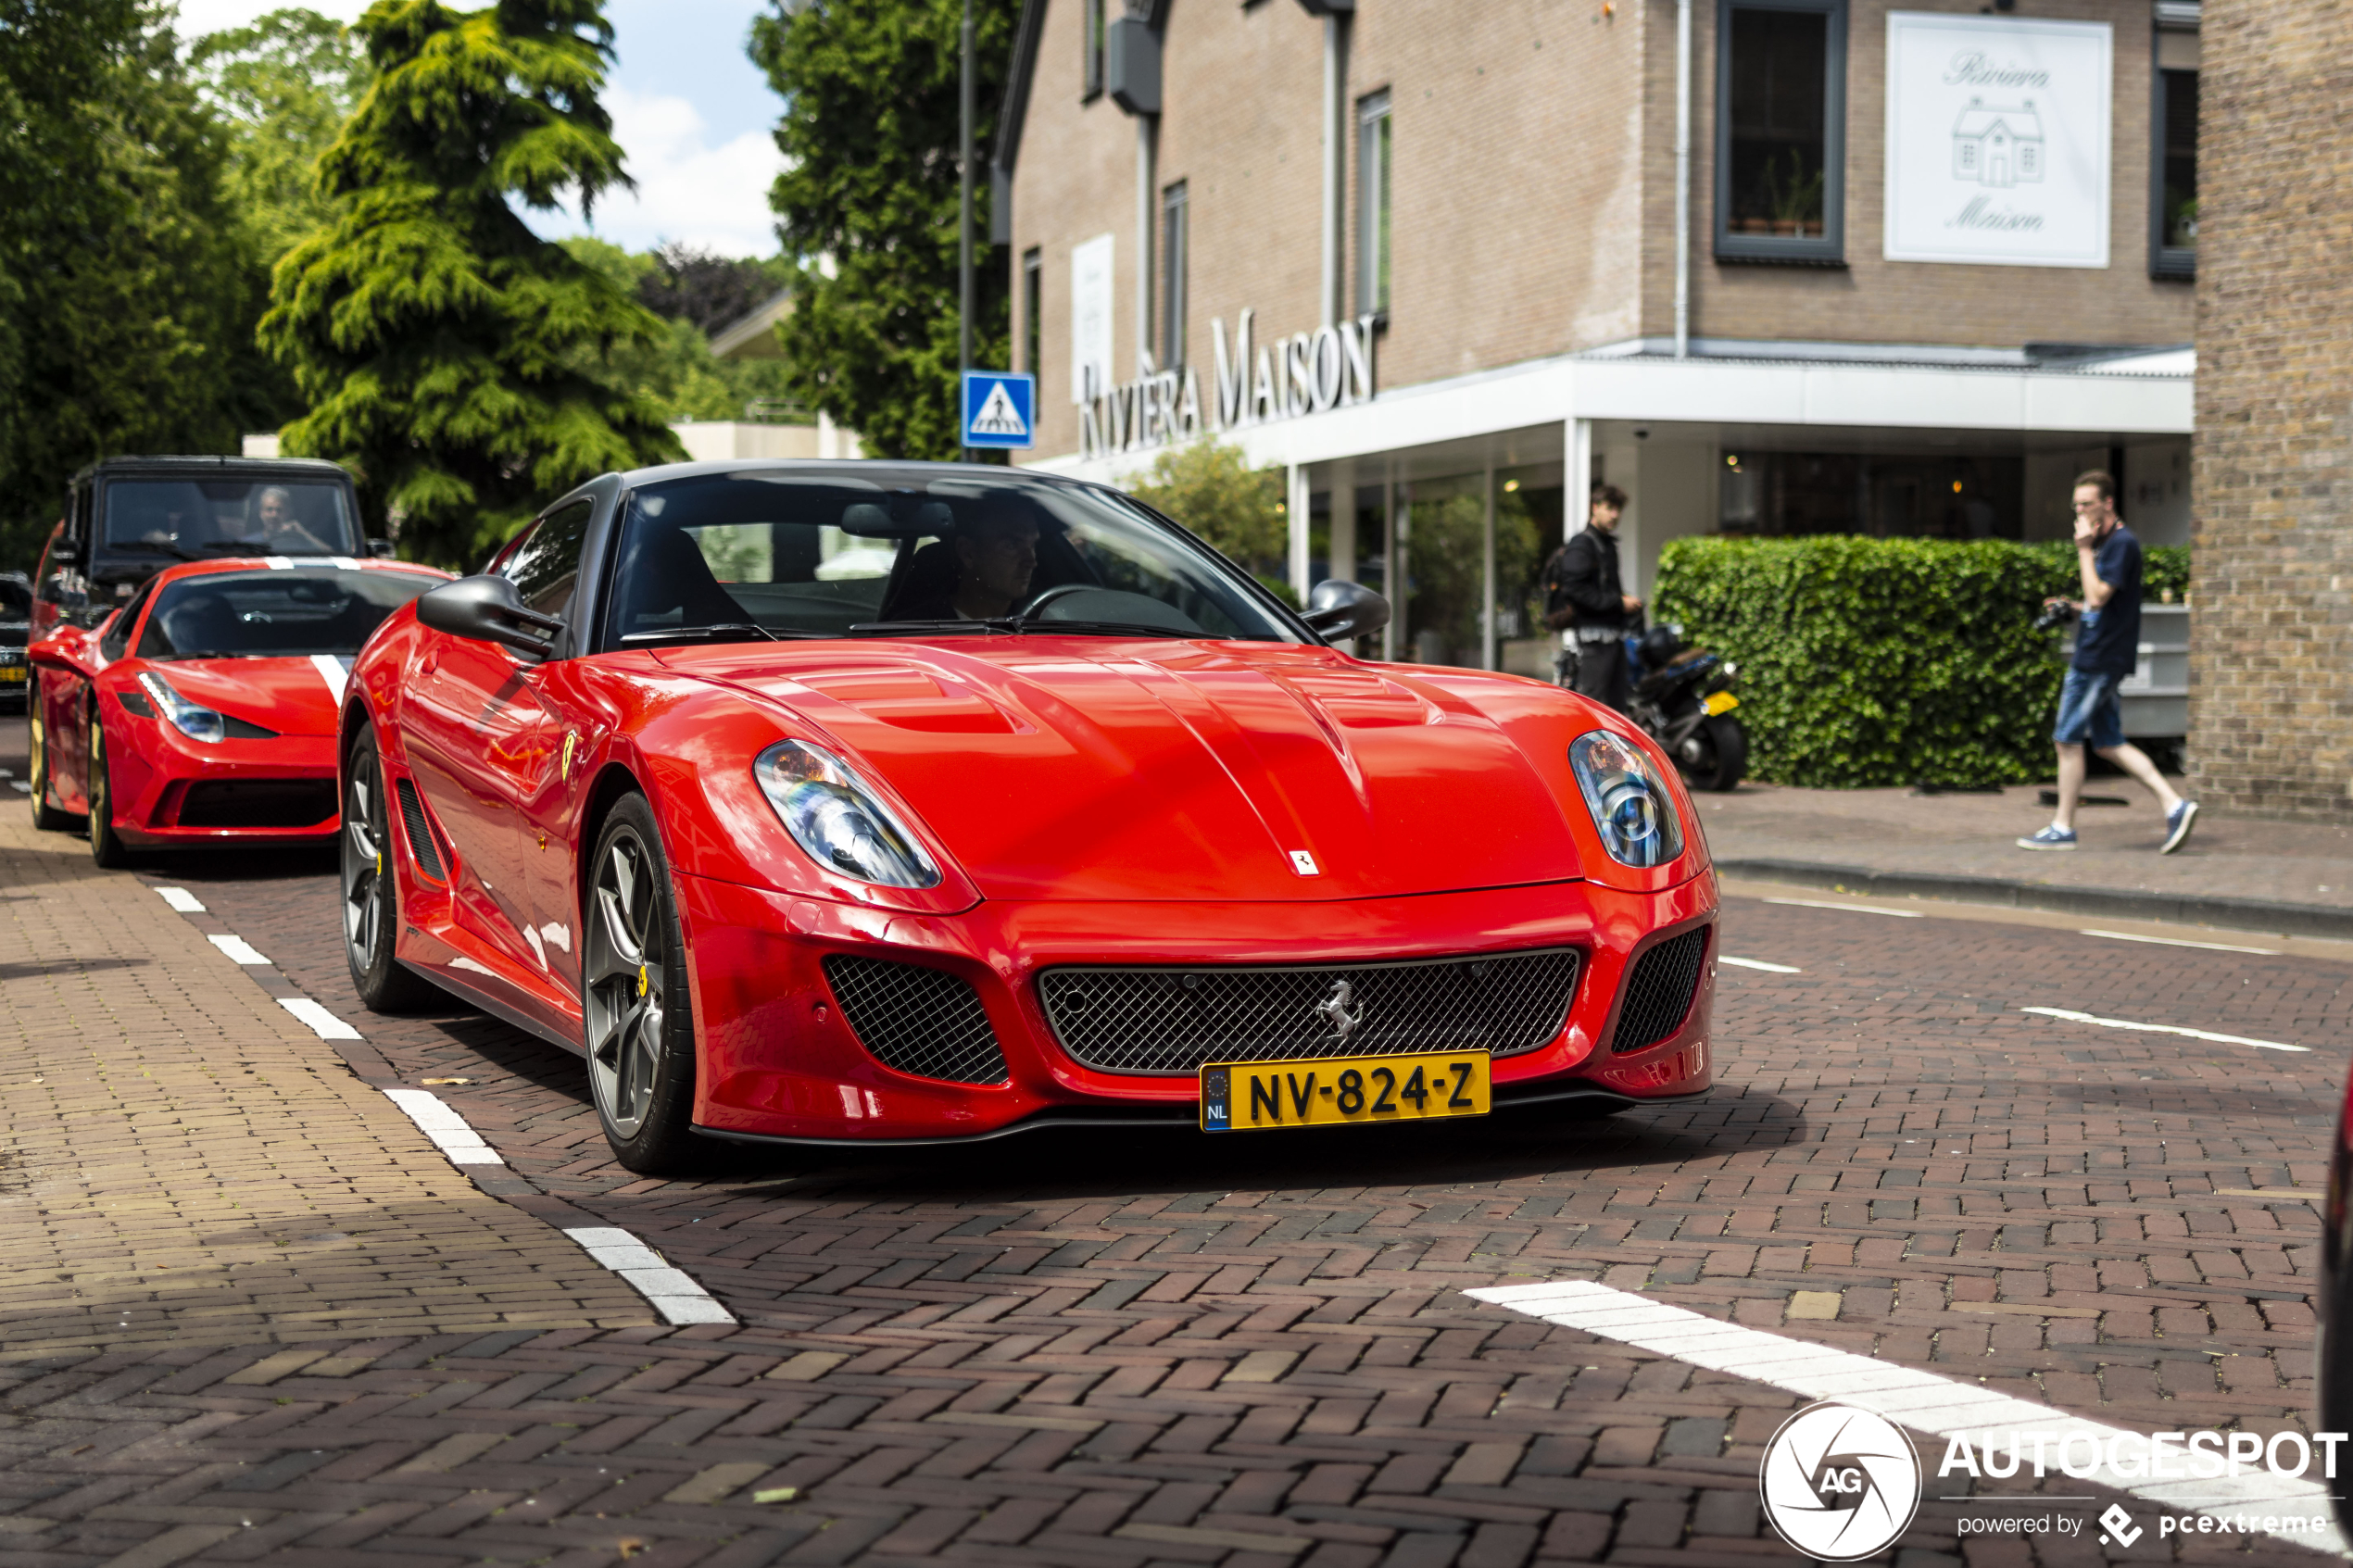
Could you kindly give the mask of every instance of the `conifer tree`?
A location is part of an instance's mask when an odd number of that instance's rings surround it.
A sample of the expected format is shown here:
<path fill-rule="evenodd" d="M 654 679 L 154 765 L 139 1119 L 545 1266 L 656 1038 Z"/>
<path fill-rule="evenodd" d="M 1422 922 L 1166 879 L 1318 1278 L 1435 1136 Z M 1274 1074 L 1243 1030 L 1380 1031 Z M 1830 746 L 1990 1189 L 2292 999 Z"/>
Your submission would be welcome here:
<path fill-rule="evenodd" d="M 467 12 L 430 0 L 378 0 L 358 23 L 374 79 L 321 166 L 320 191 L 332 220 L 280 263 L 263 340 L 293 368 L 311 411 L 284 430 L 286 449 L 336 458 L 356 470 L 371 514 L 396 518 L 404 556 L 470 568 L 540 505 L 593 474 L 680 455 L 656 405 L 597 369 L 614 346 L 658 340 L 663 324 L 610 278 L 529 230 L 513 204 L 548 211 L 569 192 L 585 213 L 605 190 L 630 184 L 598 97 L 612 37 L 597 0 L 505 0 Z"/>

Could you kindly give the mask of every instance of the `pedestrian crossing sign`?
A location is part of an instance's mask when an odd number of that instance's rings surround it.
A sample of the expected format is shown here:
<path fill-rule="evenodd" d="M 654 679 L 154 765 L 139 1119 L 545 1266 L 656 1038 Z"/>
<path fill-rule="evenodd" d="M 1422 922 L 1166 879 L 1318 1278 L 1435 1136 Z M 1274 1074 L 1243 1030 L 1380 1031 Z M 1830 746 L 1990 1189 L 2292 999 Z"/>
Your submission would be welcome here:
<path fill-rule="evenodd" d="M 967 370 L 962 375 L 963 445 L 967 447 L 1027 449 L 1035 445 L 1035 378 L 1030 374 Z"/>

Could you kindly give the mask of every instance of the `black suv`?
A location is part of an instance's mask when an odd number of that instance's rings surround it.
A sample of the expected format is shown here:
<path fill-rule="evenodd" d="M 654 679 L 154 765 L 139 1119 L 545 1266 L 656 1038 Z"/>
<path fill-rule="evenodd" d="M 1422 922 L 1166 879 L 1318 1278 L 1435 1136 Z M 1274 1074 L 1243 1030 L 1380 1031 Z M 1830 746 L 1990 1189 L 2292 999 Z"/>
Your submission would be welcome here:
<path fill-rule="evenodd" d="M 93 626 L 157 572 L 174 562 L 230 557 L 353 557 L 391 554 L 389 542 L 364 539 L 351 477 L 336 464 L 317 459 L 160 456 L 115 458 L 93 465 L 71 477 L 65 516 L 53 530 L 35 581 L 31 634 L 44 635 L 61 621 Z"/>
<path fill-rule="evenodd" d="M 26 650 L 30 636 L 32 596 L 30 582 L 21 571 L 0 572 L 0 711 L 18 709 L 25 707 L 30 684 Z"/>

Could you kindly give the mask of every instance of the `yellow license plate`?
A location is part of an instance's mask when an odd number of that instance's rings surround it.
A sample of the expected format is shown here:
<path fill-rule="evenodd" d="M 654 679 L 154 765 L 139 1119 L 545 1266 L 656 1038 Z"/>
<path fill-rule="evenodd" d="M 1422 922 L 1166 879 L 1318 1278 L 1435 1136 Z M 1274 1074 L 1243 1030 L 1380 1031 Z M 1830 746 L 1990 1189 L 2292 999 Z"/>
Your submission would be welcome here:
<path fill-rule="evenodd" d="M 27 680 L 28 671 L 21 667 L 0 667 L 0 683 L 22 683 Z"/>
<path fill-rule="evenodd" d="M 1711 716 L 1719 715 L 1739 707 L 1739 698 L 1730 692 L 1718 692 L 1707 696 L 1703 704 L 1705 711 Z"/>
<path fill-rule="evenodd" d="M 1362 1124 L 1485 1115 L 1491 1110 L 1491 1054 L 1484 1049 L 1437 1054 L 1325 1059 L 1308 1061 L 1211 1063 L 1201 1070 L 1201 1124 L 1203 1131 L 1260 1130 L 1336 1124 Z"/>

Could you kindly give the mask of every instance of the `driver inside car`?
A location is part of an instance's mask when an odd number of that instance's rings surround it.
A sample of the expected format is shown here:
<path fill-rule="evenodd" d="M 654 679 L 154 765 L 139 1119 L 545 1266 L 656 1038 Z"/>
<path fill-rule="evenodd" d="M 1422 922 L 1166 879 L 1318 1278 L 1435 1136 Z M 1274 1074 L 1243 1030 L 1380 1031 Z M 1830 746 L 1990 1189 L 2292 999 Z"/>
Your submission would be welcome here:
<path fill-rule="evenodd" d="M 1000 496 L 984 504 L 975 516 L 962 524 L 954 537 L 925 546 L 912 565 L 911 577 L 917 578 L 902 605 L 893 607 L 889 619 L 910 621 L 986 620 L 1005 617 L 1028 599 L 1037 568 L 1038 523 L 1028 506 Z M 953 578 L 943 582 L 923 569 L 953 562 Z"/>

